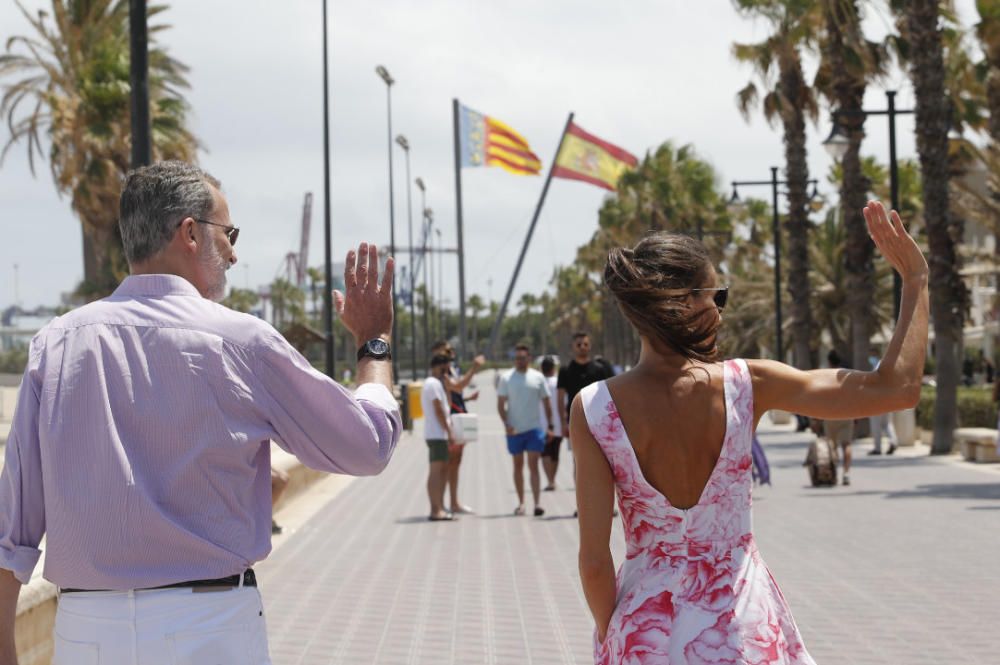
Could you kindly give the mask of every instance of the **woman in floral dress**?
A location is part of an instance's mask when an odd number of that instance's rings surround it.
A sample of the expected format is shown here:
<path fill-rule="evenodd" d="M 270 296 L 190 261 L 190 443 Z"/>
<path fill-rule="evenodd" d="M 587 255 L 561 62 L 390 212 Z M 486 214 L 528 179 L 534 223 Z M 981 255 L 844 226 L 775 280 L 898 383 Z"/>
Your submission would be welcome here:
<path fill-rule="evenodd" d="M 778 362 L 758 360 L 717 362 L 716 337 L 727 295 L 702 244 L 685 236 L 653 233 L 632 248 L 611 250 L 604 280 L 642 339 L 640 361 L 633 370 L 586 388 L 574 401 L 569 426 L 576 458 L 580 537 L 579 567 L 585 594 L 595 621 L 595 661 L 600 664 L 713 665 L 813 665 L 783 596 L 757 550 L 751 523 L 751 440 L 758 421 L 767 410 L 782 409 L 822 419 L 857 418 L 912 407 L 918 400 L 927 339 L 928 307 L 926 260 L 894 211 L 889 216 L 879 202 L 870 202 L 863 212 L 876 247 L 903 278 L 903 299 L 897 328 L 877 371 L 826 370 L 800 371 Z M 627 544 L 626 559 L 615 576 L 609 544 L 615 491 L 618 498 Z"/>

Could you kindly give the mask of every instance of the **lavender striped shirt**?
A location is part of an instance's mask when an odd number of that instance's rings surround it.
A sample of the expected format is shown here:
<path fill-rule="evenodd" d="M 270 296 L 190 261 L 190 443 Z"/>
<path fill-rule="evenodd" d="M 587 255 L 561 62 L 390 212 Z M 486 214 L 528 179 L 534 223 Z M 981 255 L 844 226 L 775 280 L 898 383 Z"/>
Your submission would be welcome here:
<path fill-rule="evenodd" d="M 235 574 L 270 552 L 270 438 L 315 469 L 354 475 L 376 475 L 388 464 L 402 429 L 396 401 L 385 386 L 365 383 L 354 395 L 317 371 L 268 324 L 204 299 L 186 279 L 168 274 L 128 277 L 111 297 L 78 309 L 51 322 L 33 339 L 0 477 L 0 565 L 26 584 L 38 560 L 43 533 L 48 536 L 44 576 L 61 587 L 124 590 Z"/>

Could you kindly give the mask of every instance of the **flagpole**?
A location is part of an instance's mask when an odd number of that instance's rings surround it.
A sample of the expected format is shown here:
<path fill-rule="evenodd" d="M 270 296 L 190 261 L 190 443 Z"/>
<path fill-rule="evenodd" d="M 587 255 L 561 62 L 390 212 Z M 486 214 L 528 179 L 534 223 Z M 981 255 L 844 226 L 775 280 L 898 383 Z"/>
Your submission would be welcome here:
<path fill-rule="evenodd" d="M 570 112 L 550 167 L 537 205 L 525 239 L 519 255 L 515 269 L 496 319 L 493 326 L 487 351 L 490 358 L 493 359 L 495 347 L 502 323 L 514 288 L 542 208 L 553 176 L 553 171 L 570 125 L 572 124 L 574 113 Z"/>
<path fill-rule="evenodd" d="M 460 361 L 466 359 L 466 328 L 465 305 L 465 280 L 463 222 L 462 190 L 461 181 L 461 152 L 459 115 L 460 111 L 458 98 L 453 98 L 453 133 L 455 166 L 456 198 L 457 247 L 459 290 L 459 349 L 458 357 Z"/>

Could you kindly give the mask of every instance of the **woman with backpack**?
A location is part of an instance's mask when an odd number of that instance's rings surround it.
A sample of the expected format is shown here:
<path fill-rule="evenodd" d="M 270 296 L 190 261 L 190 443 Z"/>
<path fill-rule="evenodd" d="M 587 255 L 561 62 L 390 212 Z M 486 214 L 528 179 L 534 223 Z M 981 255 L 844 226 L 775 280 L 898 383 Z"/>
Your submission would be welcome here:
<path fill-rule="evenodd" d="M 769 663 L 813 664 L 780 590 L 761 559 L 751 529 L 751 442 L 757 422 L 771 408 L 824 419 L 857 418 L 912 407 L 919 397 L 928 327 L 927 262 L 895 212 L 888 216 L 880 203 L 871 202 L 864 210 L 869 232 L 879 250 L 903 278 L 902 306 L 896 330 L 877 371 L 834 369 L 802 371 L 772 360 L 719 360 L 716 341 L 728 295 L 701 243 L 686 236 L 652 232 L 631 249 L 615 248 L 610 252 L 604 274 L 605 283 L 640 336 L 642 347 L 639 363 L 628 372 L 585 388 L 572 403 L 571 434 L 576 456 L 580 538 L 579 565 L 584 591 L 596 624 L 594 642 L 596 662 L 609 665 L 629 662 L 758 664 Z M 616 577 L 609 545 L 614 495 L 617 490 L 628 554 Z"/>

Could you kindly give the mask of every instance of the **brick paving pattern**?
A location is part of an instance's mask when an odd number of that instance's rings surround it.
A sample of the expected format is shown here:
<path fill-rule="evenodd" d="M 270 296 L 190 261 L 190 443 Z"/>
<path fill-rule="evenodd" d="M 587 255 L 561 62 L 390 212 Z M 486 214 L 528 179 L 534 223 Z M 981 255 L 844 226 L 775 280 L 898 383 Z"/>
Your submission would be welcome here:
<path fill-rule="evenodd" d="M 544 518 L 516 517 L 509 459 L 496 413 L 490 374 L 480 382 L 481 441 L 469 446 L 463 466 L 462 499 L 480 512 L 454 523 L 427 523 L 426 448 L 419 436 L 406 436 L 387 472 L 376 478 L 358 479 L 317 513 L 258 568 L 267 611 L 271 651 L 274 665 L 313 664 L 591 664 L 591 623 L 576 572 L 576 528 L 569 456 L 564 454 L 559 491 L 543 493 Z M 808 439 L 801 434 L 762 428 L 761 437 L 771 462 L 774 487 L 755 491 L 755 525 L 761 551 L 786 595 L 811 653 L 821 665 L 1000 663 L 1000 564 L 1000 474 L 927 457 L 864 457 L 865 446 L 856 445 L 857 461 L 850 488 L 810 489 L 801 465 Z M 619 561 L 624 548 L 619 523 L 614 532 L 614 553 Z"/>

